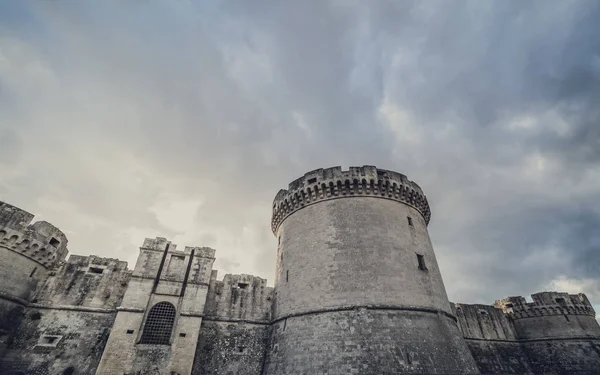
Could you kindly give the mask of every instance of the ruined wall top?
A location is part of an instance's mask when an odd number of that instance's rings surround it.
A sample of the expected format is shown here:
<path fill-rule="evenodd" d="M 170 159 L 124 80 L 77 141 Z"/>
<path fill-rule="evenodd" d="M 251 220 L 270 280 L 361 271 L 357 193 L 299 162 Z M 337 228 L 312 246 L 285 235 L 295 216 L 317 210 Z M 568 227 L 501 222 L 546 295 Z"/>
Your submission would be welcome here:
<path fill-rule="evenodd" d="M 516 340 L 516 334 L 513 326 L 507 315 L 500 309 L 494 306 L 478 304 L 453 304 L 458 325 L 464 337 L 468 339 L 489 340 Z"/>
<path fill-rule="evenodd" d="M 208 247 L 194 247 L 186 246 L 183 251 L 177 250 L 177 245 L 172 243 L 165 238 L 161 237 L 153 238 L 145 238 L 144 242 L 141 249 L 154 250 L 158 251 L 163 252 L 168 248 L 168 252 L 183 255 L 190 255 L 193 249 L 195 257 L 215 258 L 215 249 Z"/>
<path fill-rule="evenodd" d="M 426 222 L 429 223 L 431 214 L 427 200 L 421 188 L 415 183 L 409 180 L 405 175 L 389 170 L 379 169 L 374 166 L 351 167 L 345 172 L 340 166 L 330 168 L 314 170 L 297 179 L 290 183 L 287 190 L 283 189 L 279 191 L 273 202 L 272 230 L 275 234 L 279 226 L 287 216 L 299 209 L 314 202 L 331 199 L 354 196 L 372 196 L 399 201 L 414 207 L 422 214 Z"/>
<path fill-rule="evenodd" d="M 127 262 L 111 258 L 105 258 L 92 255 L 88 256 L 71 255 L 67 261 L 54 271 L 49 273 L 49 277 L 37 292 L 35 297 L 37 305 L 58 306 L 82 306 L 108 309 L 114 309 L 120 305 L 132 272 L 127 267 Z"/>
<path fill-rule="evenodd" d="M 572 294 L 556 292 L 539 292 L 531 295 L 533 302 L 527 302 L 525 298 L 520 296 L 514 296 L 495 301 L 494 306 L 502 310 L 514 319 L 526 318 L 539 316 L 562 315 L 582 315 L 595 316 L 595 312 L 586 295 L 582 293 L 578 294 Z"/>
<path fill-rule="evenodd" d="M 271 315 L 273 292 L 273 288 L 267 286 L 267 280 L 259 277 L 245 274 L 238 275 L 226 274 L 222 281 L 217 280 L 217 275 L 218 271 L 213 270 L 211 276 L 210 284 L 204 312 L 206 318 L 220 320 L 266 322 L 270 321 Z"/>
<path fill-rule="evenodd" d="M 67 246 L 68 241 L 63 232 L 51 224 L 45 221 L 39 221 L 32 224 L 33 215 L 21 209 L 1 201 L 0 202 L 0 245 L 6 248 L 19 253 L 37 262 L 46 267 L 50 267 L 63 261 L 68 253 Z"/>

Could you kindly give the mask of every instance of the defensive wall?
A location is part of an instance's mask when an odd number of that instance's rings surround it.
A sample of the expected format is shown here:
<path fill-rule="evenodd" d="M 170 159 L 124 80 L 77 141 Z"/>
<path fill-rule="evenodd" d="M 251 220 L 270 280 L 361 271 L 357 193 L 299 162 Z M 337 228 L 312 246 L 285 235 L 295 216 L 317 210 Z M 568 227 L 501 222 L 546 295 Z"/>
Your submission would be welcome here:
<path fill-rule="evenodd" d="M 27 374 L 60 374 L 71 371 L 75 374 L 93 374 L 97 367 L 116 315 L 116 308 L 121 302 L 131 274 L 125 262 L 114 259 L 71 255 L 66 263 L 49 273 L 47 279 L 37 290 L 27 308 L 20 325 L 14 334 L 10 349 L 1 361 L 2 374 L 20 373 Z"/>
<path fill-rule="evenodd" d="M 482 374 L 595 374 L 600 372 L 600 327 L 595 317 L 595 311 L 585 295 L 553 292 L 542 292 L 531 295 L 533 302 L 527 302 L 523 296 L 509 297 L 495 301 L 494 305 L 482 305 L 454 304 L 459 326 Z"/>
<path fill-rule="evenodd" d="M 45 281 L 48 272 L 63 260 L 68 252 L 66 236 L 59 230 L 48 222 L 40 221 L 32 223 L 34 215 L 16 207 L 0 201 L 0 359 L 12 339 L 15 328 L 19 326 L 25 307 L 30 302 L 31 296 L 39 284 Z"/>
<path fill-rule="evenodd" d="M 0 201 L 0 373 L 4 375 L 139 375 L 320 374 L 474 373 L 487 374 L 600 374 L 600 330 L 593 307 L 585 295 L 553 292 L 535 293 L 529 303 L 522 297 L 507 297 L 489 305 L 449 303 L 427 229 L 432 214 L 421 188 L 401 174 L 366 165 L 345 171 L 338 167 L 311 171 L 278 193 L 273 203 L 272 229 L 277 243 L 275 287 L 269 287 L 266 280 L 256 276 L 227 274 L 219 281 L 213 266 L 215 250 L 205 247 L 186 247 L 182 250 L 165 238 L 145 239 L 133 271 L 118 259 L 72 255 L 65 262 L 67 239 L 59 229 L 44 221 L 34 222 L 32 214 Z"/>

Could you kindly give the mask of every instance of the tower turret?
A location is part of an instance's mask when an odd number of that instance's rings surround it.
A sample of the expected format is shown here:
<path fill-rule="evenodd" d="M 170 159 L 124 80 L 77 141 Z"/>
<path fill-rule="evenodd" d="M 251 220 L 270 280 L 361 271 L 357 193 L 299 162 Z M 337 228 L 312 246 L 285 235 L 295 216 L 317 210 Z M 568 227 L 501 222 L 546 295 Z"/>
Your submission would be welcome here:
<path fill-rule="evenodd" d="M 14 329 L 18 326 L 24 308 L 30 300 L 37 286 L 46 279 L 48 270 L 63 260 L 68 253 L 66 236 L 58 229 L 46 221 L 39 221 L 31 224 L 34 215 L 11 205 L 0 201 L 0 356 Z"/>
<path fill-rule="evenodd" d="M 585 293 L 573 294 L 554 292 L 542 292 L 531 295 L 533 302 L 527 302 L 524 297 L 509 297 L 495 301 L 494 306 L 503 310 L 513 321 L 518 338 L 524 340 L 553 339 L 596 338 L 600 337 L 600 327 L 595 318 L 595 312 Z"/>
<path fill-rule="evenodd" d="M 272 229 L 278 242 L 273 331 L 270 351 L 266 365 L 266 374 L 345 373 L 378 374 L 421 373 L 478 373 L 477 367 L 460 333 L 449 303 L 427 229 L 430 217 L 429 205 L 420 187 L 402 174 L 365 165 L 344 171 L 339 167 L 315 170 L 292 182 L 287 190 L 281 190 L 274 199 Z"/>
<path fill-rule="evenodd" d="M 34 216 L 27 212 L 4 202 L 0 202 L 0 274 L 2 278 L 0 285 L 0 294 L 7 299 L 27 301 L 40 280 L 45 279 L 47 270 L 65 259 L 68 252 L 67 247 L 67 238 L 61 231 L 46 221 L 39 221 L 31 224 Z"/>

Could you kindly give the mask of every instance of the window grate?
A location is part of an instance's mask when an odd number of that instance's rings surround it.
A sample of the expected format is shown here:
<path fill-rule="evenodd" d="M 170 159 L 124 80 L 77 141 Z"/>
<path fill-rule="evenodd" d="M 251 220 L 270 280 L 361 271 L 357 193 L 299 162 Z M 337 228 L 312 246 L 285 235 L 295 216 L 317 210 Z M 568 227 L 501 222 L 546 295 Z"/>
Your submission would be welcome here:
<path fill-rule="evenodd" d="M 170 339 L 175 319 L 176 311 L 174 306 L 168 302 L 159 302 L 151 308 L 145 325 L 140 343 L 143 344 L 168 345 L 170 344 Z"/>

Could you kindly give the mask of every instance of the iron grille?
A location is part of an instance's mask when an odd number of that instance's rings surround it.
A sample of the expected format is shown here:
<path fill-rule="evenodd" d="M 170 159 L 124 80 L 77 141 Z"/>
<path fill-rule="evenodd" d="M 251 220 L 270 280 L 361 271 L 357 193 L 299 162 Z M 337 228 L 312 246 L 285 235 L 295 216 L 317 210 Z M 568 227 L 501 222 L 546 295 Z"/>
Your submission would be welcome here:
<path fill-rule="evenodd" d="M 159 302 L 150 309 L 142 335 L 140 343 L 144 344 L 169 345 L 176 314 L 175 306 L 168 302 Z"/>

